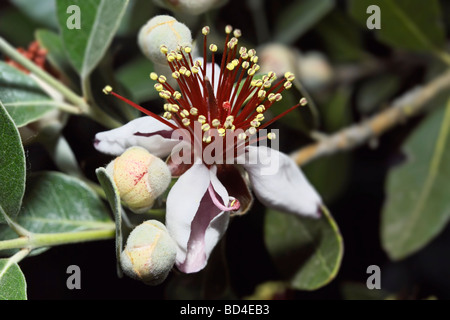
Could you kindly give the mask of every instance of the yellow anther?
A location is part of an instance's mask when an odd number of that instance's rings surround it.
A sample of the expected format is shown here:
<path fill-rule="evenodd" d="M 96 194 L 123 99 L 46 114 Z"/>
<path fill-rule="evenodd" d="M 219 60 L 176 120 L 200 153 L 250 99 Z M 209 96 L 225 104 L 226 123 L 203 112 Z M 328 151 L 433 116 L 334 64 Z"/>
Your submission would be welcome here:
<path fill-rule="evenodd" d="M 261 105 L 257 107 L 256 110 L 258 113 L 264 113 L 266 109 L 264 105 Z"/>
<path fill-rule="evenodd" d="M 184 126 L 189 126 L 190 124 L 190 120 L 188 118 L 184 118 L 183 120 L 182 118 L 182 122 Z"/>
<path fill-rule="evenodd" d="M 245 47 L 241 47 L 239 50 L 239 54 L 241 55 L 247 53 L 247 48 Z"/>
<path fill-rule="evenodd" d="M 186 54 L 190 54 L 192 52 L 192 48 L 190 47 L 184 47 L 184 50 Z"/>
<path fill-rule="evenodd" d="M 172 62 L 176 59 L 176 55 L 172 53 L 171 53 L 167 55 L 167 60 L 168 62 Z"/>
<path fill-rule="evenodd" d="M 169 112 L 165 112 L 163 115 L 163 117 L 169 120 L 172 118 L 172 114 Z"/>
<path fill-rule="evenodd" d="M 284 76 L 287 80 L 291 82 L 295 80 L 295 75 L 291 72 L 286 72 Z"/>
<path fill-rule="evenodd" d="M 258 98 L 263 99 L 264 99 L 266 95 L 266 91 L 264 90 L 259 90 L 258 93 Z"/>
<path fill-rule="evenodd" d="M 190 70 L 187 70 L 185 73 L 186 78 L 187 77 L 190 77 L 191 75 L 192 74 Z"/>
<path fill-rule="evenodd" d="M 255 127 L 251 127 L 247 130 L 249 135 L 253 135 L 256 134 L 257 130 Z"/>
<path fill-rule="evenodd" d="M 191 72 L 194 74 L 200 73 L 198 72 L 200 71 L 198 67 L 194 66 L 191 68 Z"/>
<path fill-rule="evenodd" d="M 154 86 L 154 87 L 156 90 L 156 91 L 160 92 L 164 90 L 162 89 L 164 89 L 162 84 L 160 83 L 156 83 Z"/>
<path fill-rule="evenodd" d="M 113 89 L 112 87 L 108 85 L 109 86 L 107 86 L 103 89 L 103 93 L 107 95 L 110 95 L 113 90 Z"/>
<path fill-rule="evenodd" d="M 188 115 L 189 117 L 190 113 L 188 110 L 184 109 L 179 113 L 187 117 Z"/>
<path fill-rule="evenodd" d="M 216 119 L 214 119 L 211 123 L 213 127 L 217 127 L 216 128 L 220 126 L 221 125 L 220 120 Z"/>
<path fill-rule="evenodd" d="M 242 33 L 240 29 L 235 29 L 233 33 L 234 37 L 238 38 L 242 36 Z"/>
<path fill-rule="evenodd" d="M 250 58 L 254 56 L 255 54 L 256 56 L 256 50 L 254 49 L 250 49 L 249 51 L 248 49 L 248 54 Z"/>
<path fill-rule="evenodd" d="M 251 64 L 247 61 L 244 61 L 242 64 L 242 68 L 244 69 L 248 69 L 250 65 Z"/>
<path fill-rule="evenodd" d="M 159 93 L 159 94 L 161 98 L 166 99 L 170 99 L 171 97 L 171 93 L 168 91 L 164 91 L 164 90 Z"/>
<path fill-rule="evenodd" d="M 263 114 L 259 113 L 261 114 L 258 114 L 255 118 L 256 121 L 260 122 L 264 120 L 265 119 Z"/>
<path fill-rule="evenodd" d="M 204 131 L 205 132 L 210 130 L 211 128 L 211 127 L 208 123 L 204 123 L 201 128 L 203 132 Z"/>
<path fill-rule="evenodd" d="M 183 55 L 181 53 L 177 53 L 176 55 L 176 59 L 179 61 L 181 61 L 183 59 Z"/>
<path fill-rule="evenodd" d="M 244 140 L 247 139 L 247 135 L 245 133 L 241 133 L 238 135 L 238 139 L 240 140 Z"/>
<path fill-rule="evenodd" d="M 253 127 L 257 128 L 259 127 L 261 123 L 259 121 L 255 120 L 254 120 L 250 122 L 250 125 Z"/>
<path fill-rule="evenodd" d="M 170 106 L 169 111 L 176 113 L 179 111 L 179 106 L 176 104 L 171 104 L 171 108 Z"/>
<path fill-rule="evenodd" d="M 257 79 L 259 80 L 252 80 L 251 85 L 255 87 L 261 87 L 263 83 L 261 79 Z"/>
<path fill-rule="evenodd" d="M 203 65 L 202 64 L 201 60 L 196 60 L 195 65 L 195 66 L 199 68 Z"/>
<path fill-rule="evenodd" d="M 267 82 L 264 82 L 263 86 L 265 86 L 263 87 L 267 89 L 270 88 L 272 86 L 272 82 L 270 81 L 265 81 Z"/>
<path fill-rule="evenodd" d="M 217 45 L 213 44 L 212 43 L 209 47 L 209 50 L 212 52 L 217 52 L 218 48 Z"/>
<path fill-rule="evenodd" d="M 211 143 L 212 139 L 212 136 L 208 135 L 205 135 L 203 139 L 203 142 L 207 143 Z"/>
<path fill-rule="evenodd" d="M 268 100 L 271 102 L 275 101 L 276 98 L 274 93 L 270 93 L 268 96 Z"/>
<path fill-rule="evenodd" d="M 198 109 L 194 107 L 193 106 L 190 110 L 190 114 L 194 116 L 198 115 Z"/>
<path fill-rule="evenodd" d="M 250 68 L 247 72 L 249 76 L 255 76 L 253 75 L 257 72 L 252 68 Z"/>
<path fill-rule="evenodd" d="M 180 77 L 180 73 L 177 71 L 176 71 L 172 73 L 172 77 L 175 79 L 178 79 Z"/>
<path fill-rule="evenodd" d="M 159 78 L 158 77 L 157 73 L 153 72 L 151 73 L 150 74 L 150 79 L 154 81 L 155 81 Z"/>
<path fill-rule="evenodd" d="M 164 75 L 162 75 L 158 77 L 158 81 L 161 83 L 165 83 L 167 79 Z"/>
<path fill-rule="evenodd" d="M 167 103 L 165 104 L 164 105 L 164 111 L 169 111 L 171 107 L 171 104 Z"/>
<path fill-rule="evenodd" d="M 260 66 L 258 64 L 254 64 L 252 67 L 255 71 L 256 72 L 260 70 Z"/>
<path fill-rule="evenodd" d="M 168 47 L 164 45 L 161 45 L 160 48 L 161 53 L 166 54 L 168 53 Z"/>
<path fill-rule="evenodd" d="M 207 35 L 210 33 L 210 27 L 208 26 L 206 26 L 202 28 L 202 34 L 206 36 Z"/>
<path fill-rule="evenodd" d="M 226 135 L 226 130 L 223 128 L 221 128 L 217 130 L 219 135 L 220 136 L 222 137 Z"/>
<path fill-rule="evenodd" d="M 230 34 L 233 30 L 232 26 L 231 25 L 227 25 L 225 28 L 225 32 L 226 34 Z"/>
<path fill-rule="evenodd" d="M 268 133 L 267 137 L 269 140 L 273 140 L 276 139 L 276 134 L 271 132 L 272 133 Z"/>
<path fill-rule="evenodd" d="M 204 124 L 206 121 L 206 117 L 202 115 L 201 114 L 198 118 L 198 122 L 201 124 Z"/>
<path fill-rule="evenodd" d="M 187 68 L 183 66 L 178 70 L 181 75 L 185 75 L 185 74 L 187 70 Z"/>
<path fill-rule="evenodd" d="M 248 53 L 244 53 L 240 55 L 243 60 L 247 60 L 249 58 Z"/>
<path fill-rule="evenodd" d="M 233 123 L 235 118 L 233 117 L 235 116 L 229 115 L 231 116 L 227 116 L 226 121 L 227 122 Z"/>
<path fill-rule="evenodd" d="M 306 98 L 301 98 L 299 102 L 299 103 L 301 106 L 305 106 L 309 103 L 308 102 Z"/>
<path fill-rule="evenodd" d="M 182 96 L 182 95 L 179 91 L 175 91 L 173 94 L 173 96 L 175 100 L 179 100 Z"/>
<path fill-rule="evenodd" d="M 280 93 L 278 93 L 275 95 L 275 99 L 277 102 L 281 101 L 283 97 L 282 96 Z"/>
<path fill-rule="evenodd" d="M 227 64 L 226 68 L 231 71 L 234 70 L 235 67 L 233 63 L 232 64 L 231 62 Z"/>
<path fill-rule="evenodd" d="M 236 67 L 239 65 L 239 60 L 238 59 L 234 59 L 231 63 Z"/>
<path fill-rule="evenodd" d="M 288 90 L 289 89 L 292 87 L 292 82 L 288 81 L 287 80 L 284 84 L 284 88 Z"/>
<path fill-rule="evenodd" d="M 255 55 L 251 57 L 250 61 L 256 64 L 257 62 L 258 64 L 259 57 Z"/>

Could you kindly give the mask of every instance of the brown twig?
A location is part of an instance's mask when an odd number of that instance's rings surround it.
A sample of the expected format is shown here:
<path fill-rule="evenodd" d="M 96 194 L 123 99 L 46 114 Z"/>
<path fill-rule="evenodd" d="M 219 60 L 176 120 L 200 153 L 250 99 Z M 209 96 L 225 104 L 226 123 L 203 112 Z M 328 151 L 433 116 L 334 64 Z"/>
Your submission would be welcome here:
<path fill-rule="evenodd" d="M 303 165 L 317 158 L 335 153 L 353 149 L 364 144 L 381 135 L 397 125 L 404 123 L 407 119 L 420 113 L 426 108 L 427 102 L 446 89 L 450 89 L 450 69 L 422 87 L 414 89 L 404 95 L 383 111 L 362 122 L 343 129 L 329 136 L 323 138 L 317 142 L 306 146 L 297 151 L 293 152 L 291 156 L 298 165 Z"/>

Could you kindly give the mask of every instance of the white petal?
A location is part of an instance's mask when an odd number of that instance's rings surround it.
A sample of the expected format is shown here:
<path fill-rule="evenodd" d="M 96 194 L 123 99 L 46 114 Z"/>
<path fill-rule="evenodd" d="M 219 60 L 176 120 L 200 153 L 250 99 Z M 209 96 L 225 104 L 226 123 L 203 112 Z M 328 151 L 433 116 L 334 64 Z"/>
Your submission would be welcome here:
<path fill-rule="evenodd" d="M 174 139 L 170 139 L 173 129 L 157 120 L 149 116 L 146 116 L 133 120 L 121 127 L 111 130 L 99 133 L 96 135 L 94 145 L 97 150 L 104 153 L 112 155 L 121 155 L 127 148 L 134 146 L 141 146 L 157 157 L 163 157 L 167 156 L 175 145 L 179 143 L 179 140 Z"/>
<path fill-rule="evenodd" d="M 210 181 L 210 174 L 208 168 L 202 164 L 194 164 L 191 168 L 182 175 L 175 184 L 170 191 L 167 199 L 166 226 L 170 234 L 177 244 L 177 265 L 182 264 L 186 258 L 188 242 L 191 232 L 191 225 L 198 210 L 201 201 L 207 191 Z"/>
<path fill-rule="evenodd" d="M 275 150 L 261 146 L 259 147 L 248 147 L 248 156 L 244 167 L 248 173 L 249 177 L 254 193 L 263 204 L 269 207 L 286 212 L 305 216 L 320 217 L 320 206 L 322 201 L 320 196 L 309 182 L 300 169 L 291 158 L 284 154 Z"/>
<path fill-rule="evenodd" d="M 177 253 L 176 264 L 180 271 L 187 273 L 197 272 L 204 268 L 211 253 L 215 246 L 227 229 L 229 218 L 229 213 L 225 213 L 215 206 L 210 196 L 208 188 L 211 184 L 215 191 L 220 197 L 223 203 L 228 204 L 229 198 L 226 190 L 216 177 L 214 170 L 210 170 L 202 164 L 194 164 L 186 173 L 181 176 L 170 192 L 167 203 L 166 225 L 170 234 L 177 244 Z"/>

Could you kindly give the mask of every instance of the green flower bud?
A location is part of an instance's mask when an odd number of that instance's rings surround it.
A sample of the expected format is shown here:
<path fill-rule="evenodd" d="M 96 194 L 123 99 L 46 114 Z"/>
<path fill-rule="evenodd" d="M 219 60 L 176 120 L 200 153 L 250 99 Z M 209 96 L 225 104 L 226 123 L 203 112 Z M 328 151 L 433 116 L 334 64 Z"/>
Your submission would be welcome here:
<path fill-rule="evenodd" d="M 145 55 L 147 57 L 155 63 L 167 65 L 166 53 L 177 50 L 178 46 L 185 47 L 192 47 L 192 37 L 191 32 L 187 26 L 179 22 L 171 16 L 167 15 L 159 15 L 148 21 L 147 24 L 142 27 L 139 33 L 138 40 L 139 45 L 142 51 Z"/>
<path fill-rule="evenodd" d="M 176 257 L 176 245 L 174 240 L 170 237 L 165 225 L 155 220 L 149 220 L 136 227 L 130 234 L 127 240 L 125 249 L 121 255 L 121 267 L 126 275 L 134 279 L 139 280 L 149 285 L 157 285 L 162 283 L 167 277 L 175 263 Z"/>
<path fill-rule="evenodd" d="M 106 169 L 113 179 L 118 189 L 122 201 L 135 213 L 142 213 L 147 211 L 153 206 L 155 199 L 165 192 L 171 181 L 171 173 L 166 163 L 159 158 L 149 153 L 146 149 L 139 147 L 131 147 L 108 165 Z"/>

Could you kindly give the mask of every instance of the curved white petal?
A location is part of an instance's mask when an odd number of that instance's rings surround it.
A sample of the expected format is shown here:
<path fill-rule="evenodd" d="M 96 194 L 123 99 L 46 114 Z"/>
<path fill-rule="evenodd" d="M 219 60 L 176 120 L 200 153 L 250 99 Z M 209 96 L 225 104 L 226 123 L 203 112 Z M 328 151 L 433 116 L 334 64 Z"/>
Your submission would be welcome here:
<path fill-rule="evenodd" d="M 197 272 L 204 268 L 213 249 L 224 233 L 228 225 L 229 218 L 229 214 L 225 213 L 214 205 L 208 189 L 211 185 L 224 203 L 228 202 L 228 194 L 226 190 L 218 180 L 214 171 L 210 171 L 207 167 L 202 164 L 194 164 L 186 173 L 181 176 L 170 192 L 167 201 L 166 226 L 170 234 L 177 244 L 177 251 L 176 264 L 179 270 L 186 273 L 190 273 Z"/>
<path fill-rule="evenodd" d="M 322 201 L 320 196 L 309 182 L 300 169 L 291 158 L 282 153 L 270 148 L 261 146 L 259 147 L 247 147 L 248 156 L 244 167 L 248 173 L 249 177 L 254 193 L 263 204 L 269 207 L 286 212 L 305 216 L 316 217 L 320 217 L 320 205 Z"/>
<path fill-rule="evenodd" d="M 121 155 L 127 148 L 134 146 L 140 146 L 146 149 L 155 156 L 162 157 L 168 156 L 175 145 L 179 143 L 179 140 L 170 138 L 173 131 L 173 129 L 157 120 L 149 116 L 145 116 L 131 121 L 121 127 L 107 131 L 98 133 L 95 137 L 94 147 L 99 151 L 111 155 Z"/>

